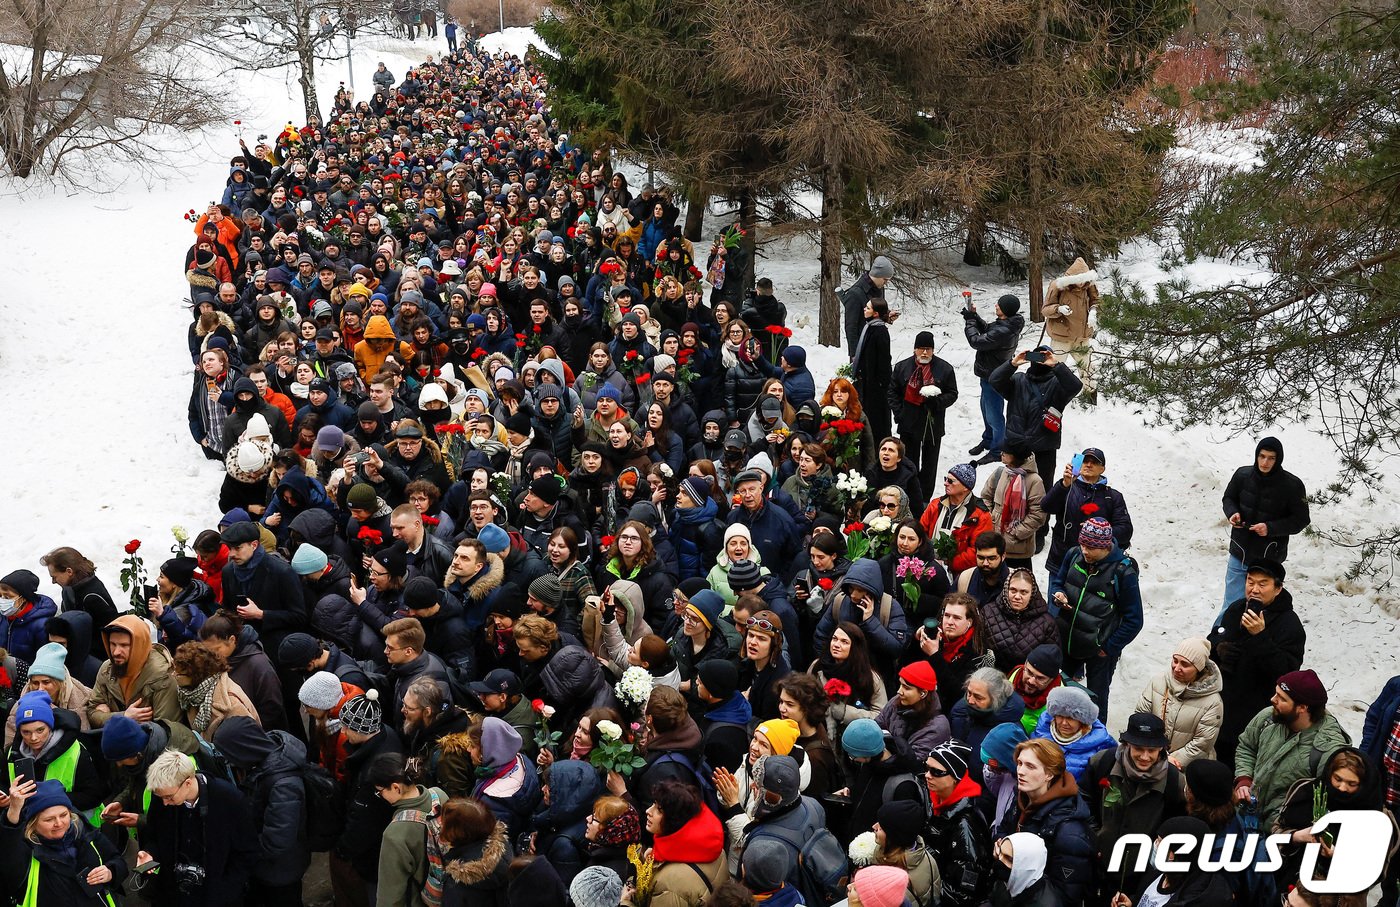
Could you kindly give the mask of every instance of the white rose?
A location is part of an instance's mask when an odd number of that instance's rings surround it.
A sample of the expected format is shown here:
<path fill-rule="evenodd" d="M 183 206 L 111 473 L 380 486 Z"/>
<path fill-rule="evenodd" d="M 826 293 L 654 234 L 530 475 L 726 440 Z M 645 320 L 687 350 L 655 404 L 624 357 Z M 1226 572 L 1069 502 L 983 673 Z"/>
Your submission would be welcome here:
<path fill-rule="evenodd" d="M 554 707 L 545 704 L 540 712 L 546 721 L 552 718 L 556 711 Z"/>
<path fill-rule="evenodd" d="M 620 726 L 614 722 L 605 719 L 598 722 L 597 729 L 602 737 L 608 740 L 619 740 L 622 734 L 622 730 Z"/>
<path fill-rule="evenodd" d="M 939 395 L 939 390 L 936 385 L 930 385 L 920 388 L 920 394 L 925 398 L 930 398 Z"/>
<path fill-rule="evenodd" d="M 842 411 L 837 407 L 829 405 L 821 408 L 821 416 L 826 419 L 831 419 L 838 418 L 842 415 Z"/>
<path fill-rule="evenodd" d="M 886 532 L 891 528 L 892 522 L 888 517 L 880 516 L 876 516 L 870 520 L 869 525 L 872 530 L 878 532 Z"/>

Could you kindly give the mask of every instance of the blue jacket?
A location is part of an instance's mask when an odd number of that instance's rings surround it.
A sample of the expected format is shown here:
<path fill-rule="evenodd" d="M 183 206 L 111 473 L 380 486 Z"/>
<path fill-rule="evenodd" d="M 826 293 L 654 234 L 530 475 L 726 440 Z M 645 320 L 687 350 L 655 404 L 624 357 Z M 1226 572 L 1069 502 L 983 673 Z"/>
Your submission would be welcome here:
<path fill-rule="evenodd" d="M 1400 675 L 1396 675 L 1387 682 L 1378 696 L 1368 709 L 1364 721 L 1362 738 L 1359 748 L 1371 758 L 1373 765 L 1381 765 L 1390 731 L 1397 717 L 1397 712 L 1400 708 Z"/>
<path fill-rule="evenodd" d="M 8 650 L 10 654 L 26 662 L 32 662 L 38 649 L 48 642 L 46 627 L 49 619 L 56 615 L 58 610 L 56 603 L 48 596 L 36 594 L 29 605 L 12 618 L 0 618 L 0 646 Z"/>
<path fill-rule="evenodd" d="M 801 546 L 802 534 L 793 518 L 783 507 L 770 499 L 755 514 L 742 507 L 736 507 L 729 513 L 728 524 L 740 523 L 748 528 L 754 545 L 759 551 L 763 562 L 786 571 L 790 571 Z"/>
<path fill-rule="evenodd" d="M 723 529 L 717 522 L 718 508 L 713 498 L 707 498 L 700 507 L 676 510 L 677 518 L 672 527 L 671 538 L 678 555 L 681 580 L 705 576 L 709 565 L 713 563 L 723 544 Z"/>
<path fill-rule="evenodd" d="M 906 616 L 898 603 L 891 599 L 888 626 L 881 622 L 881 600 L 885 595 L 879 563 L 868 558 L 854 560 L 841 582 L 843 591 L 824 612 L 815 631 L 815 652 L 825 652 L 839 621 L 848 621 L 861 627 L 874 656 L 878 654 L 883 661 L 892 662 L 902 654 L 908 639 Z M 862 620 L 860 611 L 844 589 L 852 584 L 869 592 L 877 602 L 868 620 Z"/>
<path fill-rule="evenodd" d="M 560 759 L 555 761 L 550 770 L 550 798 L 535 814 L 533 826 L 539 833 L 534 850 L 550 862 L 566 886 L 588 863 L 589 850 L 586 839 L 586 820 L 592 813 L 594 802 L 598 797 L 607 793 L 599 773 L 587 760 Z"/>
<path fill-rule="evenodd" d="M 1117 742 L 1108 732 L 1102 722 L 1096 719 L 1087 734 L 1072 743 L 1067 747 L 1063 747 L 1067 765 L 1067 769 L 1077 782 L 1081 779 L 1091 757 L 1101 750 L 1117 748 Z M 1031 739 L 1040 738 L 1053 739 L 1050 727 L 1052 718 L 1047 711 L 1041 715 Z"/>

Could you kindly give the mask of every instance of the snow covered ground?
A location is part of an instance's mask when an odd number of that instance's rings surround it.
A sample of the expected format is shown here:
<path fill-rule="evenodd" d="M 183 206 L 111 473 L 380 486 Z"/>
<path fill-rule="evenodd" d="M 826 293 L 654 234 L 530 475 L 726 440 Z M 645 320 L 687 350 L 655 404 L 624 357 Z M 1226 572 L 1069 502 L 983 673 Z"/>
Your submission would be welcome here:
<path fill-rule="evenodd" d="M 92 558 L 116 596 L 123 544 L 140 538 L 150 572 L 159 567 L 177 523 L 194 533 L 213 524 L 220 469 L 199 455 L 185 426 L 192 371 L 185 345 L 187 288 L 179 269 L 194 234 L 181 214 L 218 196 L 237 145 L 234 118 L 250 141 L 299 116 L 301 101 L 290 72 L 239 74 L 226 83 L 237 99 L 226 125 L 185 139 L 191 150 L 158 165 L 159 178 L 109 191 L 58 192 L 0 183 L 0 247 L 6 248 L 4 330 L 0 335 L 0 376 L 8 438 L 2 464 L 9 489 L 0 544 L 0 574 L 23 567 L 45 576 L 37 559 L 53 546 L 71 544 Z M 1131 407 L 1107 400 L 1094 409 L 1073 403 L 1065 417 L 1065 450 L 1101 446 L 1108 456 L 1108 478 L 1128 499 L 1136 527 L 1132 552 L 1141 564 L 1147 626 L 1120 664 L 1113 694 L 1114 726 L 1119 728 L 1149 676 L 1164 669 L 1179 638 L 1206 633 L 1220 605 L 1227 534 L 1219 497 L 1230 472 L 1251 459 L 1255 439 L 1208 427 L 1180 432 Z M 1301 536 L 1291 546 L 1288 584 L 1309 634 L 1308 661 L 1329 686 L 1338 717 L 1358 737 L 1364 708 L 1394 671 L 1394 598 L 1342 580 L 1353 553 Z M 929 327 L 940 340 L 939 353 L 956 366 L 962 396 L 950 413 L 942 466 L 964 458 L 981 433 L 972 358 L 961 333 L 959 284 L 926 289 L 923 302 L 894 291 L 891 304 L 903 313 L 893 333 L 896 357 L 908 354 L 914 332 Z M 846 360 L 844 350 L 816 347 L 816 257 L 811 244 L 797 241 L 769 249 L 759 271 L 773 279 L 820 380 Z M 1337 459 L 1329 442 L 1299 424 L 1295 414 L 1281 414 L 1275 433 L 1286 446 L 1286 466 L 1315 490 L 1332 480 Z M 1400 502 L 1396 488 L 1387 485 L 1336 506 L 1314 509 L 1315 526 L 1356 531 L 1386 525 Z M 445 42 L 378 40 L 355 47 L 353 70 L 361 98 L 380 59 L 397 75 Z M 972 287 L 984 312 L 1004 292 L 1026 293 L 1002 284 L 994 269 L 958 269 L 955 276 Z M 1139 242 L 1114 263 L 1130 276 L 1149 281 L 1160 278 L 1157 245 Z M 342 61 L 323 65 L 317 81 L 327 102 L 349 70 Z M 519 54 L 530 39 L 528 29 L 484 39 Z M 1194 267 L 1193 277 L 1206 281 L 1240 273 L 1217 262 Z M 1216 142 L 1205 140 L 1199 154 L 1221 155 Z"/>

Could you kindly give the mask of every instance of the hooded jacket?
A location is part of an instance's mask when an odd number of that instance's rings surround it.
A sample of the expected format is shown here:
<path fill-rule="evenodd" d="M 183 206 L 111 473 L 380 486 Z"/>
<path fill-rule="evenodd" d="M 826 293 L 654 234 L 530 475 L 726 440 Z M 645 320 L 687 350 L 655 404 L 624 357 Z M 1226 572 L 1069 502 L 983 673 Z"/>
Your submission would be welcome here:
<path fill-rule="evenodd" d="M 1089 324 L 1090 310 L 1099 304 L 1099 291 L 1096 284 L 1098 274 L 1089 268 L 1082 258 L 1076 258 L 1062 276 L 1052 281 L 1045 294 L 1042 309 L 1047 334 L 1055 341 L 1058 348 L 1072 348 L 1086 342 L 1096 334 Z M 1069 309 L 1068 313 L 1060 312 L 1062 306 Z"/>
<path fill-rule="evenodd" d="M 364 330 L 364 339 L 354 346 L 353 353 L 355 364 L 361 379 L 367 383 L 380 371 L 385 360 L 390 353 L 395 353 L 404 362 L 412 361 L 412 350 L 408 343 L 399 342 L 387 318 L 381 315 L 374 315 L 369 318 Z M 379 344 L 380 349 L 376 349 L 371 341 L 387 341 Z"/>
<path fill-rule="evenodd" d="M 586 760 L 567 759 L 554 761 L 549 770 L 549 799 L 535 814 L 533 826 L 538 832 L 534 852 L 551 862 L 566 887 L 588 863 L 589 846 L 586 837 L 586 819 L 592 813 L 594 801 L 606 793 L 600 773 Z"/>
<path fill-rule="evenodd" d="M 30 663 L 39 648 L 48 642 L 46 625 L 57 613 L 57 604 L 46 595 L 18 590 L 24 597 L 18 600 L 19 609 L 9 617 L 0 616 L 0 646 L 16 657 Z"/>
<path fill-rule="evenodd" d="M 1083 903 L 1093 884 L 1097 851 L 1090 823 L 1091 816 L 1088 804 L 1080 794 L 1075 780 L 1067 771 L 1051 782 L 1049 789 L 1032 800 L 1019 793 L 1017 806 L 1007 812 L 996 832 L 996 837 L 1004 837 L 1017 831 L 1035 834 L 1045 841 L 1047 848 L 1046 876 L 1068 904 Z"/>
<path fill-rule="evenodd" d="M 445 854 L 444 867 L 446 875 L 442 907 L 507 907 L 509 882 L 508 869 L 513 853 L 504 824 L 499 821 L 485 840 L 455 847 Z"/>
<path fill-rule="evenodd" d="M 71 611 L 51 617 L 46 626 L 46 636 L 57 636 L 67 641 L 65 665 L 70 675 L 90 689 L 95 683 L 97 674 L 104 661 L 91 655 L 91 644 L 93 640 L 93 618 L 85 611 Z"/>
<path fill-rule="evenodd" d="M 225 719 L 213 737 L 213 743 L 231 765 L 242 773 L 240 788 L 251 801 L 251 813 L 261 851 L 258 861 L 252 869 L 252 877 L 269 885 L 286 885 L 302 877 L 310 863 L 310 853 L 305 836 L 307 806 L 302 772 L 307 763 L 305 745 L 284 731 L 263 732 L 250 718 L 238 716 Z"/>
<path fill-rule="evenodd" d="M 821 617 L 815 633 L 815 652 L 826 652 L 838 622 L 849 621 L 861 627 L 873 652 L 893 663 L 903 651 L 908 637 L 906 619 L 903 610 L 891 597 L 885 594 L 879 563 L 866 557 L 854 561 L 842 580 L 842 592 L 833 598 L 832 604 Z M 877 602 L 868 619 L 863 619 L 860 610 L 845 590 L 848 586 L 857 586 L 867 591 Z M 888 615 L 887 621 L 881 620 L 884 614 Z"/>
<path fill-rule="evenodd" d="M 653 851 L 656 867 L 650 904 L 654 907 L 697 907 L 727 876 L 728 868 L 724 845 L 724 829 L 718 818 L 702 805 L 698 814 L 672 834 L 657 836 Z"/>
<path fill-rule="evenodd" d="M 1011 609 L 1007 602 L 1005 582 L 1002 593 L 982 608 L 982 612 L 988 644 L 995 651 L 997 669 L 1006 674 L 1023 663 L 1029 652 L 1039 645 L 1048 643 L 1060 647 L 1060 635 L 1055 618 L 1050 615 L 1047 602 L 1037 586 L 1027 607 L 1019 612 Z"/>
<path fill-rule="evenodd" d="M 260 720 L 260 725 L 266 730 L 286 730 L 288 726 L 285 711 L 282 687 L 275 668 L 252 627 L 244 626 L 237 637 L 235 650 L 228 660 L 228 676 L 246 696 Z"/>
<path fill-rule="evenodd" d="M 1240 525 L 1231 529 L 1230 554 L 1247 565 L 1261 558 L 1268 558 L 1282 562 L 1287 558 L 1289 537 L 1300 532 L 1311 523 L 1306 490 L 1300 479 L 1283 469 L 1284 453 L 1281 442 L 1275 437 L 1264 437 L 1256 445 L 1254 462 L 1235 471 L 1224 492 L 1222 502 L 1226 519 L 1239 513 Z M 1260 451 L 1273 451 L 1278 459 L 1269 473 L 1261 473 L 1257 467 L 1257 459 Z M 1250 531 L 1249 527 L 1258 523 L 1265 523 L 1267 535 L 1261 537 Z"/>
<path fill-rule="evenodd" d="M 1169 741 L 1169 754 L 1183 769 L 1192 761 L 1199 758 L 1215 759 L 1215 744 L 1220 732 L 1223 718 L 1222 675 L 1215 662 L 1207 659 L 1205 667 L 1191 683 L 1183 685 L 1176 681 L 1168 670 L 1155 677 L 1143 691 L 1135 712 L 1154 713 L 1163 719 Z"/>
<path fill-rule="evenodd" d="M 1046 476 L 1041 480 L 1050 484 L 1040 505 L 1047 517 L 1057 518 L 1051 535 L 1047 565 L 1053 571 L 1061 562 L 1065 554 L 1078 544 L 1078 534 L 1084 523 L 1094 516 L 1107 520 L 1113 528 L 1114 539 L 1125 550 L 1132 542 L 1133 526 L 1124 497 L 1118 490 L 1110 487 L 1104 476 L 1091 486 L 1083 477 L 1076 477 L 1068 488 L 1058 477 Z"/>
<path fill-rule="evenodd" d="M 181 716 L 172 669 L 172 660 L 164 646 L 151 643 L 148 625 L 133 613 L 118 618 L 105 628 L 101 638 L 105 648 L 110 631 L 121 630 L 130 635 L 132 642 L 127 669 L 124 675 L 115 674 L 110 660 L 104 663 L 99 671 L 87 709 L 89 723 L 94 729 L 103 726 L 111 715 L 123 711 L 139 698 L 145 706 L 153 709 L 153 720 L 179 721 Z"/>

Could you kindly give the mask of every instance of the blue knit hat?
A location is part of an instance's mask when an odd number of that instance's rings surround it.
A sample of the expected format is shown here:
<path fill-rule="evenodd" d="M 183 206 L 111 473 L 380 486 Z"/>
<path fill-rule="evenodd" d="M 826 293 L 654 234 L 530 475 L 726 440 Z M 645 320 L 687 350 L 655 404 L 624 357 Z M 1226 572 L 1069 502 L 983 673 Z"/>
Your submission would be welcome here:
<path fill-rule="evenodd" d="M 46 780 L 38 783 L 34 794 L 26 800 L 23 806 L 23 821 L 27 822 L 49 808 L 60 806 L 72 810 L 72 803 L 61 782 L 57 780 Z"/>
<path fill-rule="evenodd" d="M 507 532 L 492 522 L 478 532 L 478 539 L 483 545 L 488 553 L 502 554 L 510 549 L 510 538 Z"/>
<path fill-rule="evenodd" d="M 806 366 L 807 354 L 803 347 L 795 345 L 790 345 L 782 351 L 781 357 L 790 365 L 795 368 L 802 368 Z"/>
<path fill-rule="evenodd" d="M 976 466 L 972 463 L 961 463 L 953 465 L 948 471 L 949 476 L 950 475 L 965 487 L 969 489 L 974 489 L 976 482 Z"/>
<path fill-rule="evenodd" d="M 617 402 L 621 402 L 621 395 L 617 388 L 606 382 L 598 391 L 596 395 L 597 400 L 607 398 Z"/>
<path fill-rule="evenodd" d="M 21 697 L 15 709 L 15 724 L 17 729 L 26 723 L 40 722 L 52 729 L 54 725 L 52 702 L 48 693 L 42 690 L 36 690 L 25 694 Z"/>
<path fill-rule="evenodd" d="M 880 756 L 885 748 L 883 731 L 873 719 L 861 718 L 851 722 L 842 734 L 841 741 L 842 748 L 847 755 L 854 758 L 872 758 Z"/>
<path fill-rule="evenodd" d="M 303 543 L 297 549 L 291 561 L 291 565 L 295 573 L 301 576 L 308 576 L 326 568 L 328 564 L 328 556 L 317 547 L 308 543 Z"/>
<path fill-rule="evenodd" d="M 996 725 L 987 734 L 982 743 L 981 750 L 981 758 L 984 764 L 995 760 L 1000 767 L 1008 771 L 1014 770 L 1015 750 L 1018 745 L 1029 738 L 1019 720 Z"/>
<path fill-rule="evenodd" d="M 37 652 L 28 672 L 30 677 L 37 676 L 49 677 L 58 680 L 65 680 L 69 677 L 66 665 L 67 650 L 62 644 L 50 642 L 40 647 Z"/>
<path fill-rule="evenodd" d="M 713 630 L 718 627 L 724 607 L 724 600 L 720 595 L 711 589 L 704 589 L 690 597 L 689 607 L 694 609 L 706 624 L 708 629 Z"/>
<path fill-rule="evenodd" d="M 143 752 L 149 740 L 149 734 L 134 720 L 120 713 L 111 717 L 103 727 L 102 731 L 101 746 L 103 755 L 110 763 L 131 757 Z"/>

